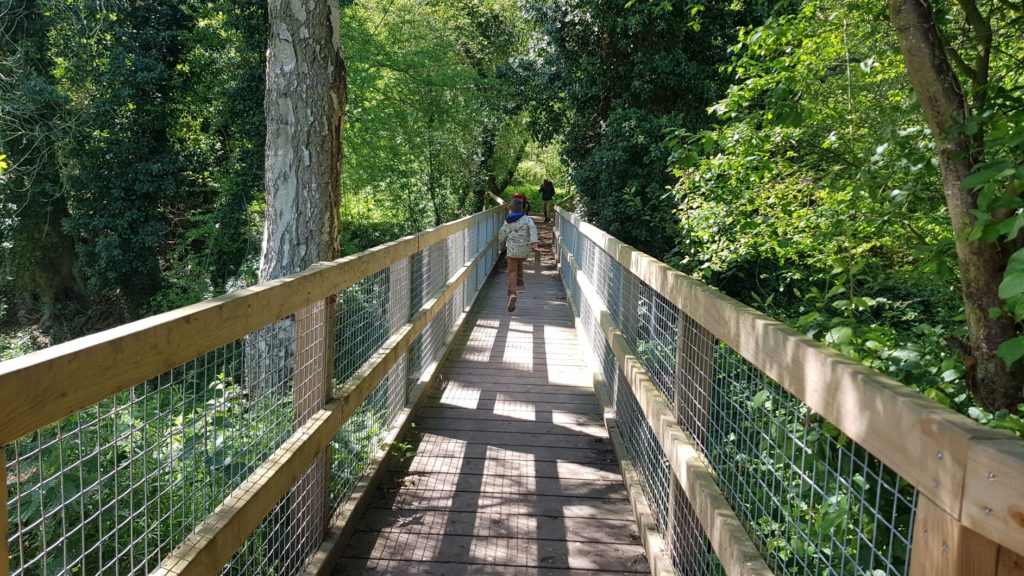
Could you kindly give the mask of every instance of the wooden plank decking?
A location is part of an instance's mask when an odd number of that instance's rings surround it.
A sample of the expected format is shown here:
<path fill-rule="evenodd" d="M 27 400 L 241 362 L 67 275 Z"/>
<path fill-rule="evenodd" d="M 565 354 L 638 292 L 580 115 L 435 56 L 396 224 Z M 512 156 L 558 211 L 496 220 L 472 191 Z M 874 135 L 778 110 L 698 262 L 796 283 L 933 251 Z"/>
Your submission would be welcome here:
<path fill-rule="evenodd" d="M 622 481 L 588 374 L 584 372 L 572 316 L 550 252 L 551 229 L 541 226 L 541 241 L 547 244 L 540 274 L 527 265 L 526 288 L 515 313 L 506 312 L 505 274 L 493 274 L 458 339 L 439 380 L 417 413 L 410 440 L 417 452 L 386 478 L 335 568 L 334 575 L 558 575 L 650 573 Z"/>

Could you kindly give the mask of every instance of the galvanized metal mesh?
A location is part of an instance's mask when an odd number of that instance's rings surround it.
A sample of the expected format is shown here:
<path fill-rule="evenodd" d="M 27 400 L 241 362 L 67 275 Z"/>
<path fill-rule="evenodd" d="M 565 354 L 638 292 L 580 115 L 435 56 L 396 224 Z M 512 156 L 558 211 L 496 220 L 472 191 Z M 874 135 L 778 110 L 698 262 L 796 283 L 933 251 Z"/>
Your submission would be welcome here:
<path fill-rule="evenodd" d="M 322 541 L 326 519 L 323 506 L 324 482 L 326 478 L 322 460 L 307 471 L 292 487 L 289 492 L 272 510 L 257 529 L 221 572 L 222 575 L 243 576 L 279 576 L 298 573 Z"/>
<path fill-rule="evenodd" d="M 852 574 L 891 575 L 908 573 L 916 490 L 700 325 L 616 261 L 562 215 L 558 218 L 563 279 L 609 387 L 605 397 L 612 401 L 627 450 L 641 474 L 641 481 L 661 529 L 671 544 L 673 561 L 679 574 L 719 574 L 721 569 L 691 508 L 668 469 L 663 454 L 599 328 L 597 313 L 603 307 L 623 334 L 659 390 L 676 411 L 677 419 L 718 478 L 719 486 L 777 574 Z M 588 302 L 571 272 L 569 254 L 598 294 L 597 302 Z"/>
<path fill-rule="evenodd" d="M 731 350 L 722 347 L 716 351 L 714 380 L 709 423 L 708 456 L 720 478 L 720 482 L 738 508 L 741 517 L 768 547 L 779 572 L 788 574 L 831 573 L 907 574 L 909 565 L 910 539 L 917 492 L 864 450 Z"/>
<path fill-rule="evenodd" d="M 375 453 L 381 450 L 395 419 L 407 405 L 410 387 L 439 361 L 452 328 L 475 297 L 497 255 L 493 242 L 501 216 L 494 214 L 362 280 L 337 295 L 330 309 L 319 303 L 199 357 L 6 446 L 11 572 L 16 575 L 85 574 L 140 574 L 150 572 L 304 423 L 425 304 L 432 302 L 453 274 L 484 252 L 456 292 L 345 425 L 327 450 L 294 486 L 225 568 L 224 574 L 294 574 L 320 543 L 329 519 L 351 493 Z"/>
<path fill-rule="evenodd" d="M 233 342 L 23 438 L 7 446 L 8 507 L 10 514 L 9 542 L 12 574 L 123 574 L 148 572 L 179 543 L 235 488 L 292 433 L 296 420 L 292 389 L 269 371 L 254 371 L 248 363 L 259 354 L 273 354 L 282 345 L 294 350 L 297 321 L 291 318 Z M 286 369 L 294 372 L 293 353 Z"/>

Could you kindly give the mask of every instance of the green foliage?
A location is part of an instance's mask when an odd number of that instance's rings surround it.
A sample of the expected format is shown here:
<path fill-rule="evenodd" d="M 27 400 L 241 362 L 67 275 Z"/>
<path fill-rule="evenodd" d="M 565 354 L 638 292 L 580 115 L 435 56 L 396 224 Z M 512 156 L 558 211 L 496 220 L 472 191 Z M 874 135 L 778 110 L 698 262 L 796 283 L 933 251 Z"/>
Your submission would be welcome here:
<path fill-rule="evenodd" d="M 262 188 L 263 102 L 266 3 L 191 0 L 183 3 L 98 3 L 19 0 L 4 16 L 4 58 L 0 70 L 0 146 L 13 158 L 8 177 L 0 183 L 0 205 L 11 207 L 16 217 L 5 219 L 0 238 L 11 249 L 5 263 L 18 296 L 15 312 L 31 321 L 41 316 L 41 324 L 59 340 L 149 312 L 159 311 L 217 293 L 242 276 L 242 266 L 257 250 L 259 224 L 250 208 Z"/>
<path fill-rule="evenodd" d="M 772 17 L 763 25 L 745 30 L 732 50 L 735 79 L 727 95 L 712 108 L 720 124 L 699 134 L 683 129 L 672 136 L 680 221 L 676 265 L 741 299 L 785 319 L 800 330 L 962 412 L 974 406 L 967 389 L 968 374 L 958 349 L 950 345 L 964 334 L 953 242 L 930 137 L 913 100 L 890 24 L 880 14 L 874 2 L 806 1 L 797 11 Z M 1009 176 L 1004 165 L 982 167 L 971 180 L 974 185 Z M 1005 290 L 1015 289 L 1011 272 Z M 1003 353 L 1015 352 L 1011 342 Z"/>
<path fill-rule="evenodd" d="M 161 287 L 161 272 L 157 256 L 159 246 L 170 224 L 160 209 L 181 199 L 181 161 L 168 135 L 173 119 L 167 112 L 177 69 L 184 51 L 183 36 L 195 21 L 177 5 L 142 2 L 126 6 L 117 5 L 103 8 L 91 3 L 84 6 L 82 27 L 100 26 L 104 35 L 93 45 L 94 59 L 80 59 L 64 53 L 67 63 L 59 75 L 59 85 L 70 93 L 89 88 L 89 106 L 82 109 L 84 127 L 72 138 L 70 155 L 76 167 L 67 179 L 75 192 L 69 202 L 69 213 L 60 225 L 74 239 L 88 289 L 96 294 L 115 290 L 123 296 L 131 314 L 136 316 Z M 67 26 L 58 33 L 60 50 L 80 50 L 78 36 L 83 31 L 77 26 Z"/>
<path fill-rule="evenodd" d="M 255 400 L 229 377 L 220 373 L 206 386 L 178 385 L 125 392 L 7 446 L 9 463 L 16 461 L 15 455 L 37 454 L 31 464 L 23 458 L 18 482 L 9 487 L 9 496 L 17 496 L 17 506 L 12 509 L 11 525 L 25 527 L 20 547 L 11 551 L 13 570 L 44 553 L 48 568 L 59 574 L 65 567 L 63 561 L 83 558 L 73 567 L 81 567 L 85 573 L 96 574 L 117 570 L 129 572 L 140 565 L 152 569 L 162 556 L 153 550 L 168 552 L 168 537 L 180 541 L 292 432 L 293 409 L 290 392 L 282 396 L 267 394 Z M 62 547 L 45 549 L 63 535 L 68 526 L 81 526 L 79 534 L 64 541 Z M 190 506 L 182 506 L 182 496 L 187 493 Z M 81 458 L 84 466 L 68 467 Z"/>
<path fill-rule="evenodd" d="M 31 332 L 27 330 L 20 330 L 9 333 L 0 334 L 0 362 L 12 359 L 22 355 L 27 354 L 35 350 L 33 343 L 33 336 Z"/>
<path fill-rule="evenodd" d="M 670 152 L 663 142 L 665 130 L 685 126 L 695 131 L 708 125 L 707 109 L 724 91 L 726 78 L 719 68 L 727 62 L 726 43 L 734 34 L 734 26 L 748 17 L 748 9 L 739 2 L 624 2 L 617 0 L 566 0 L 533 5 L 533 11 L 546 40 L 537 49 L 544 65 L 533 71 L 540 96 L 531 109 L 536 131 L 542 135 L 561 134 L 564 156 L 587 218 L 597 226 L 654 255 L 665 255 L 672 249 L 675 223 L 672 198 L 664 191 L 673 181 L 665 169 Z"/>
<path fill-rule="evenodd" d="M 560 159 L 558 147 L 553 144 L 543 145 L 536 142 L 530 142 L 527 146 L 522 160 L 516 169 L 513 184 L 540 183 L 544 178 L 548 178 L 555 184 L 557 189 L 561 190 L 568 177 L 567 172 Z"/>
<path fill-rule="evenodd" d="M 518 117 L 505 105 L 508 80 L 501 75 L 507 61 L 522 49 L 522 21 L 508 2 L 415 2 L 401 0 L 360 2 L 344 12 L 342 33 L 349 75 L 349 114 L 345 133 L 346 159 L 342 231 L 351 250 L 367 248 L 379 239 L 388 240 L 446 222 L 474 208 L 473 192 L 484 182 L 497 179 L 514 168 L 524 137 Z"/>

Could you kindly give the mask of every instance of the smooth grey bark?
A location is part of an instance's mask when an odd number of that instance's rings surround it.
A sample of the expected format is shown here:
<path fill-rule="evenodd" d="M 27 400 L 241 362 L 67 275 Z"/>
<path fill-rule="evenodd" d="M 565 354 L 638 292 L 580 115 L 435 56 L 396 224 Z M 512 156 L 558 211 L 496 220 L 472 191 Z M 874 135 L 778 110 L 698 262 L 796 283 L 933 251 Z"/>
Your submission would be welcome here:
<path fill-rule="evenodd" d="M 269 0 L 270 35 L 267 57 L 267 82 L 265 104 L 267 131 L 265 166 L 266 218 L 258 279 L 262 282 L 300 271 L 317 262 L 336 258 L 339 254 L 339 214 L 343 127 L 346 101 L 345 68 L 340 45 L 338 3 L 330 0 Z"/>
<path fill-rule="evenodd" d="M 336 259 L 340 254 L 339 217 L 343 127 L 346 103 L 346 72 L 340 44 L 340 8 L 336 0 L 268 0 L 269 26 L 265 102 L 267 133 L 265 152 L 266 215 L 259 269 L 259 282 L 265 282 L 301 271 L 318 262 Z M 296 337 L 294 319 L 287 319 L 253 333 L 246 347 L 246 379 L 248 389 L 284 391 L 292 376 Z"/>
<path fill-rule="evenodd" d="M 989 410 L 1011 409 L 1024 400 L 1024 367 L 1018 362 L 1009 368 L 995 353 L 1001 344 L 1017 335 L 1016 324 L 1007 314 L 993 319 L 988 310 L 1004 306 L 997 291 L 1007 265 L 1011 247 L 981 240 L 970 240 L 969 235 L 977 221 L 970 211 L 977 208 L 977 192 L 961 189 L 961 184 L 981 160 L 984 149 L 984 130 L 968 135 L 961 127 L 974 113 L 959 79 L 950 62 L 950 56 L 938 30 L 929 0 L 887 0 L 889 13 L 896 30 L 909 76 L 936 143 L 944 192 L 955 236 L 970 349 L 965 358 L 968 368 L 968 385 L 980 404 Z M 971 77 L 974 109 L 983 106 L 987 97 L 988 67 L 992 38 L 990 26 L 971 0 L 959 0 L 977 38 L 977 54 L 972 68 L 956 54 L 955 59 Z"/>

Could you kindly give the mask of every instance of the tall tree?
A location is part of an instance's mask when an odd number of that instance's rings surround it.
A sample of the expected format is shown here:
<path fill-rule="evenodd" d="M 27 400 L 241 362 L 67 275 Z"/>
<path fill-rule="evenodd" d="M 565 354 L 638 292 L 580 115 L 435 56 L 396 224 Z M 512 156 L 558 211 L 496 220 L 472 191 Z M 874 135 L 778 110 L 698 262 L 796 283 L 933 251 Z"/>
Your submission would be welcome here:
<path fill-rule="evenodd" d="M 5 270 L 3 282 L 12 283 L 6 291 L 19 300 L 9 311 L 32 316 L 38 311 L 41 325 L 47 328 L 60 321 L 59 312 L 65 302 L 82 298 L 82 287 L 74 275 L 75 243 L 60 225 L 68 213 L 68 200 L 62 188 L 58 150 L 61 139 L 67 135 L 63 127 L 69 125 L 68 100 L 55 85 L 50 57 L 51 18 L 46 15 L 47 7 L 35 0 L 17 0 L 0 7 L 0 96 L 0 153 L 9 154 L 10 170 L 0 185 L 0 210 L 10 212 L 0 216 L 0 243 L 3 247 L 0 263 Z"/>
<path fill-rule="evenodd" d="M 343 125 L 346 105 L 345 67 L 340 44 L 340 6 L 336 0 L 268 0 L 269 34 L 267 57 L 265 103 L 267 133 L 265 155 L 266 212 L 258 281 L 263 282 L 301 271 L 317 262 L 336 258 L 340 253 L 339 220 Z M 272 389 L 285 384 L 290 376 L 287 359 L 294 354 L 294 338 L 287 336 L 291 321 L 282 321 L 280 325 L 263 329 L 247 346 L 247 383 L 253 389 Z"/>
<path fill-rule="evenodd" d="M 457 45 L 464 59 L 475 73 L 473 87 L 483 105 L 477 149 L 477 171 L 472 206 L 474 210 L 482 210 L 487 192 L 498 193 L 503 191 L 502 183 L 506 178 L 508 172 L 500 173 L 499 161 L 505 159 L 497 157 L 502 138 L 515 137 L 517 130 L 523 133 L 524 123 L 520 116 L 523 110 L 523 100 L 517 97 L 517 83 L 520 79 L 515 73 L 514 60 L 526 52 L 528 32 L 518 4 L 499 1 L 459 1 L 444 3 L 452 13 L 450 18 L 458 41 Z"/>
<path fill-rule="evenodd" d="M 260 282 L 297 272 L 319 261 L 334 259 L 339 253 L 340 176 L 343 158 L 342 141 L 346 101 L 345 66 L 342 56 L 340 33 L 340 6 L 336 0 L 269 0 L 270 37 L 267 55 L 267 78 L 265 102 L 267 129 L 265 165 L 266 218 L 259 274 Z"/>
<path fill-rule="evenodd" d="M 666 169 L 670 153 L 664 143 L 666 129 L 683 126 L 695 131 L 709 125 L 707 109 L 724 91 L 727 80 L 721 68 L 728 60 L 727 49 L 735 35 L 735 28 L 748 17 L 746 3 L 716 0 L 694 2 L 664 1 L 624 2 L 620 0 L 560 0 L 534 3 L 534 11 L 547 41 L 536 48 L 543 65 L 537 72 L 549 102 L 538 102 L 544 110 L 530 112 L 556 124 L 554 131 L 563 133 L 563 151 L 588 217 L 601 228 L 655 255 L 664 255 L 671 249 L 674 230 L 673 203 L 664 190 L 673 181 Z"/>
<path fill-rule="evenodd" d="M 958 0 L 970 51 L 962 56 L 939 26 L 930 0 L 888 0 L 888 9 L 897 34 L 910 79 L 936 144 L 945 197 L 954 231 L 969 340 L 968 364 L 973 364 L 972 388 L 979 403 L 991 410 L 1015 408 L 1024 398 L 1024 366 L 1017 360 L 1021 354 L 1011 354 L 1004 348 L 1000 357 L 1000 347 L 1010 342 L 1019 342 L 1019 315 L 1005 312 L 1003 298 L 1019 297 L 1020 286 L 1003 282 L 1014 253 L 1021 246 L 1020 227 L 1012 228 L 1019 219 L 1017 198 L 1021 191 L 1020 164 L 994 165 L 987 156 L 986 127 L 994 125 L 992 118 L 1002 116 L 991 100 L 994 90 L 991 78 L 994 42 L 993 19 L 1000 9 L 1012 12 L 1012 18 L 1024 17 L 1024 8 L 1011 2 L 995 3 L 985 13 L 975 0 Z M 1012 224 L 1009 232 L 999 226 L 1006 221 Z M 1015 262 L 1015 268 L 1024 268 L 1024 262 Z M 996 233 L 986 235 L 986 226 Z M 998 183 L 999 191 L 988 185 Z"/>

